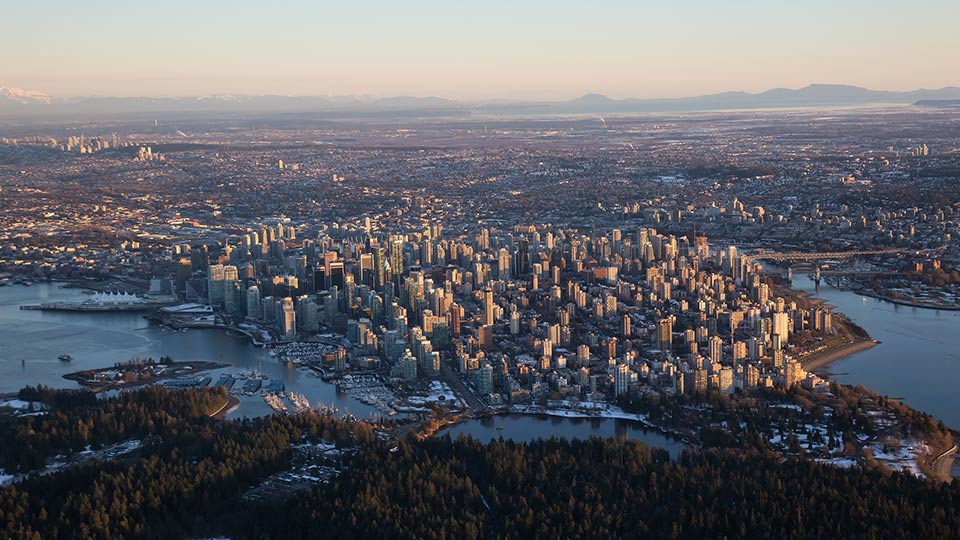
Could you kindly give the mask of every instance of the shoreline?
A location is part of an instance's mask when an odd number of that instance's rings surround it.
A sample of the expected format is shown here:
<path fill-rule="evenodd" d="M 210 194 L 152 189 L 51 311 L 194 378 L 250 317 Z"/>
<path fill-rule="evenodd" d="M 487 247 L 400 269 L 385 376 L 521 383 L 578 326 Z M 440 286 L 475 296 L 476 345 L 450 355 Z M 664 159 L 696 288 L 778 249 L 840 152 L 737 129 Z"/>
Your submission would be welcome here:
<path fill-rule="evenodd" d="M 230 367 L 230 365 L 219 362 L 201 361 L 175 361 L 168 364 L 155 363 L 156 366 L 166 366 L 168 370 L 158 375 L 152 375 L 145 379 L 104 381 L 87 379 L 82 378 L 82 374 L 87 373 L 100 374 L 98 373 L 115 371 L 119 372 L 137 367 L 144 368 L 146 364 L 138 366 L 134 365 L 125 365 L 76 371 L 62 375 L 62 378 L 76 383 L 83 389 L 96 393 L 161 383 L 162 381 L 175 379 L 186 376 L 204 373 L 208 371 Z M 185 372 L 185 368 L 189 368 L 189 372 Z"/>
<path fill-rule="evenodd" d="M 239 407 L 240 401 L 236 396 L 228 393 L 226 402 L 220 409 L 209 416 L 216 419 L 223 420 L 228 415 Z"/>
<path fill-rule="evenodd" d="M 830 378 L 830 372 L 825 368 L 833 363 L 878 345 L 880 342 L 872 338 L 866 330 L 851 320 L 844 312 L 834 311 L 837 307 L 829 303 L 827 299 L 817 296 L 815 292 L 794 289 L 789 285 L 781 286 L 787 296 L 793 296 L 795 300 L 799 300 L 811 307 L 821 307 L 829 309 L 835 314 L 835 326 L 850 338 L 850 342 L 841 346 L 831 348 L 825 351 L 814 353 L 807 357 L 800 359 L 801 365 L 804 370 L 811 373 L 817 372 L 825 378 Z"/>
<path fill-rule="evenodd" d="M 640 429 L 658 434 L 689 447 L 697 446 L 685 437 L 682 433 L 673 431 L 649 421 L 647 415 L 639 413 L 628 413 L 617 407 L 615 411 L 608 408 L 596 408 L 592 410 L 588 410 L 565 407 L 545 407 L 534 405 L 512 405 L 501 408 L 484 410 L 481 414 L 463 414 L 451 419 L 447 417 L 442 425 L 434 426 L 432 430 L 428 432 L 419 431 L 418 436 L 425 438 L 439 436 L 448 429 L 459 424 L 478 419 L 501 416 L 520 416 L 564 418 L 570 420 L 584 420 L 625 421 L 634 423 Z"/>
<path fill-rule="evenodd" d="M 871 298 L 891 303 L 897 305 L 922 309 L 927 309 L 941 311 L 960 311 L 960 306 L 952 306 L 935 304 L 933 305 L 920 303 L 908 300 L 895 299 L 864 289 L 851 289 L 848 291 L 861 296 Z"/>
<path fill-rule="evenodd" d="M 855 341 L 846 345 L 822 352 L 813 354 L 813 358 L 801 360 L 801 364 L 804 370 L 808 372 L 814 372 L 822 369 L 832 363 L 873 347 L 880 343 L 872 339 L 867 341 Z"/>

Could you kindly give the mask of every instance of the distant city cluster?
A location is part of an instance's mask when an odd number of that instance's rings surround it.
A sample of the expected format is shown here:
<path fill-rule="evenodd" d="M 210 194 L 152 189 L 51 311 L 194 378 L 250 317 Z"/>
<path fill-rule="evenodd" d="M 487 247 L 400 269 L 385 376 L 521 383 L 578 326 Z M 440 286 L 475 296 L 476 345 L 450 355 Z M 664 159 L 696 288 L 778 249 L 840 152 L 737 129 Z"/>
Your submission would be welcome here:
<path fill-rule="evenodd" d="M 64 152 L 84 154 L 93 154 L 103 150 L 120 148 L 131 145 L 130 141 L 122 141 L 120 137 L 115 134 L 108 137 L 100 136 L 88 137 L 83 134 L 68 136 L 64 142 L 55 138 L 33 137 L 27 137 L 16 139 L 0 138 L 0 144 L 11 145 L 37 146 L 57 149 Z"/>

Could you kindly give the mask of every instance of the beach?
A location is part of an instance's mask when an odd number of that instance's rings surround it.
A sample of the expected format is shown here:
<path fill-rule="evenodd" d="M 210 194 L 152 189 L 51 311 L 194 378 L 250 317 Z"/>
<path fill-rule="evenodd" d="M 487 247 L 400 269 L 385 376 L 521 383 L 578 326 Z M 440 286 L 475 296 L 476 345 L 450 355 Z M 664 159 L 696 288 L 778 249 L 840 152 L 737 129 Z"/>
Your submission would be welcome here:
<path fill-rule="evenodd" d="M 822 352 L 813 354 L 801 361 L 802 365 L 805 371 L 811 372 L 824 367 L 831 363 L 872 347 L 879 343 L 871 339 L 866 341 L 855 341 L 849 344 Z"/>

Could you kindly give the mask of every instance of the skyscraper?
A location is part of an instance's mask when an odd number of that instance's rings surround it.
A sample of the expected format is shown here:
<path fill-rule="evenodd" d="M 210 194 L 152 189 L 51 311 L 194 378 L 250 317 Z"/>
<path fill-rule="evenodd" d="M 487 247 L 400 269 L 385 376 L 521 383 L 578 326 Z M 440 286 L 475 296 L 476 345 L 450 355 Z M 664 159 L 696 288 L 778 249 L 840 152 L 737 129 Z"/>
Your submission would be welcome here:
<path fill-rule="evenodd" d="M 614 380 L 615 396 L 619 397 L 626 394 L 628 389 L 628 385 L 630 380 L 630 368 L 625 364 L 618 364 L 614 370 Z"/>
<path fill-rule="evenodd" d="M 220 264 L 216 264 L 207 267 L 208 274 L 207 278 L 208 282 L 208 299 L 210 304 L 218 304 L 223 302 L 224 298 L 224 266 Z"/>
<path fill-rule="evenodd" d="M 673 323 L 672 319 L 668 317 L 659 320 L 657 324 L 656 344 L 657 348 L 663 351 L 668 352 L 672 349 L 672 329 Z"/>
<path fill-rule="evenodd" d="M 282 300 L 282 319 L 279 323 L 280 331 L 284 339 L 292 339 L 296 337 L 296 313 L 292 298 L 287 297 Z"/>
<path fill-rule="evenodd" d="M 255 285 L 254 285 L 247 288 L 246 293 L 246 316 L 253 319 L 261 319 L 261 300 L 259 288 Z"/>
<path fill-rule="evenodd" d="M 486 288 L 481 291 L 482 297 L 482 324 L 485 326 L 491 326 L 495 323 L 494 304 L 494 299 L 493 292 L 490 288 Z"/>

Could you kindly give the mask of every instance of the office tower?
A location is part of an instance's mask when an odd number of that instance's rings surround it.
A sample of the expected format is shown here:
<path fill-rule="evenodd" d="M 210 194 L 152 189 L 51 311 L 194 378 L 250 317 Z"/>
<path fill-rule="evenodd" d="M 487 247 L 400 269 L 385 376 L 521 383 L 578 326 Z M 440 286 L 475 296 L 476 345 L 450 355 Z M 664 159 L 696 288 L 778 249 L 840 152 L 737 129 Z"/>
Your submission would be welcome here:
<path fill-rule="evenodd" d="M 616 337 L 612 337 L 605 343 L 603 347 L 605 358 L 609 361 L 614 361 L 616 358 L 618 341 Z"/>
<path fill-rule="evenodd" d="M 769 287 L 766 283 L 762 283 L 754 290 L 756 291 L 754 299 L 760 304 L 762 305 L 767 303 L 769 299 Z"/>
<path fill-rule="evenodd" d="M 742 341 L 734 341 L 732 347 L 732 361 L 740 360 L 746 358 L 748 353 L 747 350 L 747 344 Z"/>
<path fill-rule="evenodd" d="M 224 309 L 226 313 L 234 317 L 241 317 L 245 308 L 243 301 L 243 291 L 240 283 L 236 280 L 224 280 Z"/>
<path fill-rule="evenodd" d="M 207 268 L 208 294 L 208 299 L 210 304 L 222 304 L 224 299 L 224 266 L 220 264 L 211 265 Z"/>
<path fill-rule="evenodd" d="M 560 343 L 561 339 L 561 324 L 554 324 L 550 325 L 548 335 L 549 339 L 555 344 Z"/>
<path fill-rule="evenodd" d="M 459 304 L 455 303 L 451 305 L 449 312 L 449 319 L 450 333 L 455 339 L 461 336 L 461 327 L 462 309 Z"/>
<path fill-rule="evenodd" d="M 418 363 L 416 358 L 412 355 L 411 351 L 408 349 L 403 352 L 402 357 L 394 366 L 391 370 L 391 377 L 406 380 L 412 380 L 417 378 L 417 371 Z"/>
<path fill-rule="evenodd" d="M 672 330 L 673 322 L 672 318 L 664 318 L 659 320 L 657 324 L 656 345 L 658 349 L 665 352 L 669 352 L 672 347 Z"/>
<path fill-rule="evenodd" d="M 723 340 L 718 336 L 710 336 L 708 343 L 708 355 L 711 362 L 716 362 L 718 363 L 722 361 Z"/>
<path fill-rule="evenodd" d="M 261 300 L 259 288 L 255 285 L 254 285 L 247 288 L 246 293 L 246 316 L 252 319 L 261 319 Z"/>
<path fill-rule="evenodd" d="M 730 393 L 734 390 L 733 369 L 729 367 L 722 367 L 719 373 L 718 384 L 718 390 L 724 393 Z"/>
<path fill-rule="evenodd" d="M 374 287 L 379 291 L 383 287 L 386 281 L 386 270 L 388 265 L 387 260 L 387 253 L 385 248 L 381 247 L 375 248 L 373 253 L 374 259 Z"/>
<path fill-rule="evenodd" d="M 785 312 L 775 312 L 772 316 L 772 334 L 778 334 L 783 342 L 789 342 L 790 323 L 789 314 Z"/>
<path fill-rule="evenodd" d="M 479 328 L 478 333 L 478 339 L 481 349 L 486 350 L 490 349 L 493 345 L 493 325 L 484 325 Z"/>
<path fill-rule="evenodd" d="M 695 392 L 700 393 L 705 392 L 708 386 L 708 372 L 704 369 L 695 369 L 694 372 L 694 381 L 693 388 Z"/>
<path fill-rule="evenodd" d="M 492 393 L 493 389 L 493 368 L 490 363 L 486 363 L 481 367 L 472 373 L 473 384 L 476 389 L 478 394 L 484 395 Z"/>
<path fill-rule="evenodd" d="M 390 242 L 390 270 L 393 276 L 394 281 L 398 286 L 400 283 L 400 278 L 404 271 L 404 246 L 403 241 L 399 239 L 396 239 Z"/>
<path fill-rule="evenodd" d="M 723 263 L 723 269 L 730 274 L 733 279 L 739 279 L 739 262 L 737 248 L 734 246 L 729 246 L 727 250 L 727 256 Z"/>
<path fill-rule="evenodd" d="M 554 342 L 553 342 L 549 338 L 541 340 L 541 349 L 540 351 L 542 355 L 548 358 L 548 359 L 552 357 L 553 353 L 553 346 Z M 549 362 L 548 365 L 549 368 Z"/>
<path fill-rule="evenodd" d="M 491 326 L 495 323 L 494 304 L 494 300 L 493 291 L 488 288 L 481 290 L 482 300 L 482 324 L 485 326 Z"/>
<path fill-rule="evenodd" d="M 786 361 L 786 357 L 784 351 L 779 349 L 771 349 L 770 354 L 772 359 L 772 363 L 773 367 L 778 369 L 784 367 Z"/>
<path fill-rule="evenodd" d="M 614 378 L 615 396 L 618 397 L 626 395 L 630 378 L 630 371 L 628 366 L 624 364 L 618 364 L 615 369 L 614 374 Z"/>
<path fill-rule="evenodd" d="M 360 255 L 359 261 L 360 283 L 361 283 L 370 287 L 375 287 L 375 256 L 371 253 L 364 253 Z"/>
<path fill-rule="evenodd" d="M 758 386 L 759 382 L 759 371 L 757 367 L 752 364 L 748 364 L 745 369 L 744 380 L 744 386 L 747 388 L 754 388 Z"/>
<path fill-rule="evenodd" d="M 431 266 L 433 263 L 433 249 L 432 244 L 429 238 L 424 238 L 421 243 L 421 265 L 425 267 Z"/>
<path fill-rule="evenodd" d="M 439 375 L 441 367 L 439 351 L 425 351 L 418 363 L 424 376 L 427 377 L 435 377 Z M 431 345 L 428 341 L 426 345 Z"/>
<path fill-rule="evenodd" d="M 779 333 L 775 333 L 771 337 L 771 347 L 773 351 L 779 351 L 783 349 L 782 337 Z"/>
<path fill-rule="evenodd" d="M 292 339 L 296 337 L 296 313 L 292 298 L 287 297 L 282 300 L 282 317 L 278 325 L 283 338 L 288 339 Z"/>
<path fill-rule="evenodd" d="M 180 258 L 178 261 L 176 277 L 176 293 L 182 297 L 186 294 L 186 289 L 187 281 L 191 278 L 192 272 L 192 263 L 190 258 Z"/>
<path fill-rule="evenodd" d="M 525 275 L 530 271 L 529 252 L 529 241 L 522 235 L 518 242 L 518 247 L 516 255 L 516 262 L 515 266 L 517 275 Z"/>
<path fill-rule="evenodd" d="M 343 261 L 333 261 L 328 266 L 328 278 L 330 287 L 336 287 L 339 289 L 343 289 L 345 285 L 345 274 Z"/>
<path fill-rule="evenodd" d="M 498 278 L 502 280 L 509 280 L 511 276 L 510 270 L 511 262 L 510 252 L 505 248 L 499 249 L 497 261 L 498 263 Z"/>
<path fill-rule="evenodd" d="M 580 344 L 577 349 L 577 359 L 579 363 L 583 364 L 589 361 L 590 355 L 589 347 L 584 344 Z"/>
<path fill-rule="evenodd" d="M 805 373 L 802 368 L 800 362 L 793 360 L 786 360 L 784 368 L 784 383 L 787 388 L 792 387 L 792 386 L 801 382 L 805 376 Z"/>
<path fill-rule="evenodd" d="M 513 310 L 510 314 L 510 322 L 509 324 L 510 328 L 510 332 L 513 336 L 519 334 L 521 321 L 519 312 Z"/>

